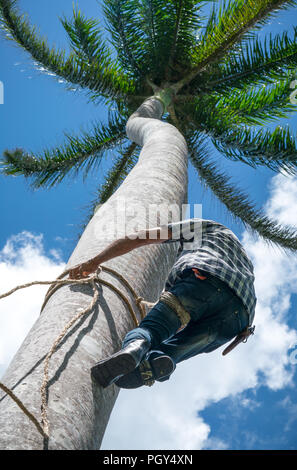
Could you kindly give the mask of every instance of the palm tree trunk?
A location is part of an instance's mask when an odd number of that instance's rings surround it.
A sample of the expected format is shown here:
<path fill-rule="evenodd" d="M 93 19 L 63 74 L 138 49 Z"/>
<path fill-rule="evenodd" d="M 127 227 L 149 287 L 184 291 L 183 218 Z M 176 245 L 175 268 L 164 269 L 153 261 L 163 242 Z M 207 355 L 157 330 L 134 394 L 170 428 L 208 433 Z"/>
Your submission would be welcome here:
<path fill-rule="evenodd" d="M 9 397 L 0 392 L 0 449 L 70 449 L 75 450 L 99 448 L 111 412 L 120 389 L 113 385 L 103 389 L 91 381 L 90 370 L 94 363 L 119 349 L 124 336 L 134 325 L 127 308 L 118 296 L 103 285 L 97 307 L 87 317 L 72 328 L 53 356 L 50 363 L 50 380 L 48 398 L 48 414 L 50 426 L 50 437 L 47 444 L 32 424 Z M 127 134 L 130 139 L 143 146 L 139 161 L 121 186 L 104 205 L 97 210 L 82 236 L 69 261 L 67 267 L 80 263 L 94 256 L 122 233 L 115 231 L 115 213 L 119 223 L 124 220 L 131 223 L 128 212 L 137 206 L 132 219 L 138 224 L 135 229 L 148 228 L 159 224 L 148 211 L 150 204 L 163 204 L 161 216 L 167 216 L 167 206 L 173 204 L 180 206 L 187 201 L 187 147 L 184 139 L 175 127 L 159 121 L 164 108 L 158 99 L 150 98 L 132 115 L 127 124 Z M 43 376 L 43 364 L 45 356 L 67 322 L 90 302 L 91 288 L 87 286 L 63 286 L 52 296 L 15 356 L 2 380 L 24 403 L 40 421 L 40 388 Z M 124 275 L 139 295 L 150 301 L 157 300 L 176 255 L 177 244 L 164 245 L 149 245 L 112 260 L 106 264 Z M 113 282 L 116 287 L 121 287 L 118 280 L 105 273 L 101 277 Z M 124 202 L 126 207 L 125 219 L 118 213 Z M 128 232 L 133 231 L 133 227 L 126 227 Z"/>

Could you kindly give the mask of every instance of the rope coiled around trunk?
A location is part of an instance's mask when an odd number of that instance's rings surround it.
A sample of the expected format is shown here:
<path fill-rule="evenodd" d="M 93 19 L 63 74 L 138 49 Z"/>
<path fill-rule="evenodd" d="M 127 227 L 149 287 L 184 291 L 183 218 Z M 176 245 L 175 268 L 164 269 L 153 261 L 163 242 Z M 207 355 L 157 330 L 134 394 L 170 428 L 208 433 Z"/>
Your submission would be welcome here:
<path fill-rule="evenodd" d="M 99 298 L 98 284 L 105 285 L 115 292 L 125 303 L 136 327 L 139 323 L 130 301 L 123 292 L 111 283 L 100 278 L 98 274 L 102 271 L 107 272 L 117 277 L 125 287 L 129 290 L 133 297 L 139 311 L 142 320 L 145 315 L 145 305 L 150 307 L 155 304 L 147 302 L 141 297 L 139 297 L 128 281 L 118 272 L 110 268 L 100 266 L 96 272 L 86 278 L 80 279 L 62 279 L 69 274 L 70 269 L 66 271 L 53 281 L 35 281 L 17 286 L 4 294 L 0 295 L 0 300 L 12 294 L 20 289 L 27 288 L 34 285 L 51 285 L 45 297 L 41 310 L 41 313 L 49 299 L 58 288 L 65 285 L 83 285 L 90 284 L 93 290 L 93 296 L 91 301 L 88 306 L 73 317 L 65 326 L 51 347 L 45 358 L 42 384 L 40 389 L 41 399 L 41 414 L 42 420 L 41 425 L 37 419 L 28 409 L 24 404 L 7 386 L 0 382 L 0 387 L 6 394 L 12 398 L 19 407 L 35 426 L 39 433 L 45 438 L 49 438 L 49 423 L 47 413 L 47 391 L 49 380 L 48 369 L 49 371 L 49 362 L 57 347 L 70 328 L 82 317 L 91 312 Z"/>

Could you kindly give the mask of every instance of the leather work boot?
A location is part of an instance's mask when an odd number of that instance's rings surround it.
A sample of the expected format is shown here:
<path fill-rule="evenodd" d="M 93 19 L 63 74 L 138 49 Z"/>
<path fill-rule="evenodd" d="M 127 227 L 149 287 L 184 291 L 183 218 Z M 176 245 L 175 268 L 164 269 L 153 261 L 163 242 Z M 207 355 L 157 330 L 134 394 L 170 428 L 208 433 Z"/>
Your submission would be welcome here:
<path fill-rule="evenodd" d="M 155 355 L 150 355 L 145 359 L 141 361 L 140 365 L 131 372 L 121 377 L 114 382 L 118 387 L 128 389 L 136 388 L 140 387 L 144 385 L 148 386 L 152 386 L 156 380 L 161 382 L 169 379 L 169 377 L 175 369 L 175 364 L 172 359 L 168 356 L 164 354 L 162 356 L 161 354 L 157 356 Z"/>
<path fill-rule="evenodd" d="M 101 360 L 91 368 L 91 376 L 104 388 L 112 384 L 114 381 L 122 376 L 131 372 L 139 365 L 142 359 L 151 346 L 149 341 L 145 339 L 138 339 L 130 343 L 118 352 L 105 359 Z"/>

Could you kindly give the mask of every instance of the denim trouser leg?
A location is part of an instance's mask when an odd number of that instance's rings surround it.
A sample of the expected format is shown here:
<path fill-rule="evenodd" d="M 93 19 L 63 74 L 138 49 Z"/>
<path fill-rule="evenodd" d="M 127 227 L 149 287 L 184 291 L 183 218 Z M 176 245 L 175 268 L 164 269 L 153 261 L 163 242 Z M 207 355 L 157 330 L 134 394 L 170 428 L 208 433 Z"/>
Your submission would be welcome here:
<path fill-rule="evenodd" d="M 183 282 L 178 282 L 170 291 L 177 296 L 191 315 L 191 319 L 186 327 L 158 346 L 158 350 L 168 355 L 177 363 L 201 353 L 206 352 L 211 352 L 229 341 L 236 336 L 248 326 L 248 316 L 240 298 L 226 285 L 221 281 L 211 276 L 206 280 L 197 279 L 194 275 L 190 274 Z"/>
<path fill-rule="evenodd" d="M 245 328 L 248 326 L 248 319 L 244 311 L 241 311 L 241 300 L 234 297 L 228 304 L 224 310 L 215 318 L 209 317 L 196 322 L 191 320 L 185 328 L 161 344 L 158 348 L 163 353 L 168 355 L 177 363 L 199 354 L 213 351 L 231 340 L 241 332 Z"/>
<path fill-rule="evenodd" d="M 174 311 L 162 302 L 158 302 L 150 311 L 137 328 L 129 332 L 124 339 L 123 346 L 136 339 L 151 339 L 151 350 L 158 350 L 170 356 L 176 363 L 203 352 L 210 352 L 230 340 L 246 327 L 248 323 L 248 318 L 241 300 L 236 295 L 225 283 L 209 275 L 206 280 L 197 279 L 191 270 L 180 277 L 169 291 L 177 297 L 191 316 L 191 320 L 183 330 L 177 332 L 180 326 L 180 321 Z"/>
<path fill-rule="evenodd" d="M 128 333 L 125 337 L 123 343 L 123 347 L 127 345 L 128 343 L 137 339 L 148 339 L 151 343 L 151 348 L 154 349 L 161 343 L 176 333 L 181 324 L 179 319 L 173 310 L 165 304 L 159 301 L 150 311 L 146 317 L 141 322 L 139 326 Z"/>

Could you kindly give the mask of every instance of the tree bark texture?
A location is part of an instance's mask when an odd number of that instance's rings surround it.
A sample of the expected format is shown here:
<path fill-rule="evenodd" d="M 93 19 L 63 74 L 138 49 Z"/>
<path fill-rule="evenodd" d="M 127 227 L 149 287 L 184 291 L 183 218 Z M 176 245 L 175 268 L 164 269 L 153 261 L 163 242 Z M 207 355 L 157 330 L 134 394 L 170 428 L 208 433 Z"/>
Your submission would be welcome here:
<path fill-rule="evenodd" d="M 48 394 L 49 441 L 45 441 L 28 419 L 11 399 L 0 391 L 0 449 L 35 450 L 49 449 L 66 450 L 98 449 L 119 390 L 115 385 L 103 389 L 91 380 L 90 369 L 96 362 L 120 349 L 122 339 L 134 324 L 127 308 L 121 299 L 107 287 L 101 286 L 97 307 L 70 330 L 60 344 L 50 362 L 50 378 Z M 125 223 L 122 229 L 131 232 L 127 227 L 132 219 L 138 223 L 137 229 L 156 227 L 156 221 L 151 219 L 148 213 L 138 213 L 131 218 L 127 212 L 137 205 L 147 209 L 150 204 L 165 205 L 163 213 L 167 212 L 166 205 L 176 204 L 180 206 L 187 201 L 187 146 L 183 137 L 175 127 L 160 120 L 163 110 L 163 104 L 153 97 L 143 103 L 127 122 L 127 134 L 130 139 L 143 146 L 139 161 L 120 187 L 96 212 L 84 232 L 67 265 L 68 268 L 94 257 L 121 233 L 115 231 L 115 225 Z M 88 286 L 65 286 L 58 289 L 49 301 L 13 359 L 1 381 L 13 391 L 40 421 L 40 387 L 42 382 L 44 359 L 56 338 L 70 319 L 90 302 L 93 290 Z M 157 301 L 176 255 L 178 243 L 164 245 L 157 244 L 139 248 L 119 258 L 115 258 L 105 264 L 123 275 L 140 296 L 149 301 Z M 111 274 L 103 273 L 102 278 L 112 282 L 129 297 L 129 292 Z M 120 213 L 124 201 L 126 214 Z M 137 310 L 130 295 L 133 307 Z"/>

